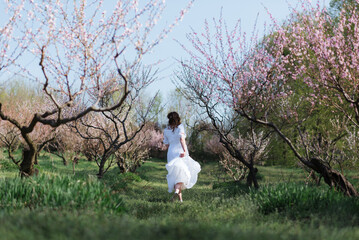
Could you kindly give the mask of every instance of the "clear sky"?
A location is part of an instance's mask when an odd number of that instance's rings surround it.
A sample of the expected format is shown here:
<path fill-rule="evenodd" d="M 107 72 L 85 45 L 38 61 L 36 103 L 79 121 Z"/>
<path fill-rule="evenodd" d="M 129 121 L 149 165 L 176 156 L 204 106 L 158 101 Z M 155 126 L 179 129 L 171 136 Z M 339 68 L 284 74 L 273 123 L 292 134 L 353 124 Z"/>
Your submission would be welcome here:
<path fill-rule="evenodd" d="M 271 20 L 267 12 L 266 8 L 278 22 L 282 21 L 288 16 L 290 7 L 297 8 L 301 0 L 195 0 L 193 5 L 182 21 L 173 30 L 159 45 L 155 47 L 152 53 L 144 59 L 144 64 L 150 64 L 160 60 L 164 61 L 158 67 L 159 69 L 158 80 L 149 87 L 147 92 L 151 95 L 159 90 L 164 97 L 171 91 L 175 89 L 172 79 L 174 78 L 173 73 L 175 70 L 179 70 L 179 63 L 175 60 L 188 59 L 188 57 L 182 48 L 175 40 L 180 42 L 185 45 L 190 44 L 186 38 L 186 33 L 191 32 L 191 28 L 198 32 L 202 31 L 205 19 L 211 21 L 212 17 L 218 19 L 221 11 L 224 19 L 229 26 L 241 19 L 241 25 L 242 31 L 251 33 L 258 15 L 257 28 L 260 34 L 265 22 L 270 24 Z M 179 15 L 179 11 L 188 4 L 189 0 L 167 0 L 167 6 L 160 21 L 160 25 L 172 24 L 174 20 Z M 37 63 L 30 59 L 28 65 L 34 64 L 32 72 L 36 75 L 40 70 Z M 111 9 L 115 0 L 105 0 L 106 8 Z M 323 5 L 328 5 L 330 0 L 320 0 Z M 0 8 L 4 8 L 4 1 L 0 0 Z M 146 2 L 146 0 L 140 0 L 140 3 Z"/>
<path fill-rule="evenodd" d="M 227 24 L 233 24 L 239 19 L 241 19 L 241 26 L 243 31 L 251 34 L 258 15 L 257 28 L 261 34 L 261 28 L 266 21 L 270 25 L 271 20 L 267 12 L 266 8 L 278 22 L 282 21 L 288 16 L 290 6 L 297 8 L 300 1 L 296 0 L 196 0 L 190 10 L 185 16 L 183 20 L 169 35 L 164 41 L 155 48 L 150 58 L 162 59 L 163 63 L 159 65 L 160 71 L 159 76 L 159 80 L 151 85 L 148 90 L 152 92 L 160 91 L 163 96 L 166 96 L 169 92 L 175 88 L 172 82 L 174 70 L 178 69 L 179 65 L 175 59 L 186 59 L 188 57 L 181 47 L 174 39 L 178 40 L 185 45 L 190 44 L 186 39 L 186 33 L 190 32 L 192 28 L 197 31 L 201 32 L 204 24 L 205 19 L 210 20 L 214 18 L 218 19 L 222 8 L 223 17 Z M 185 0 L 168 0 L 168 7 L 163 16 L 164 19 L 173 19 L 174 15 L 178 15 L 178 11 L 189 1 Z M 330 0 L 322 1 L 322 4 L 328 5 Z"/>

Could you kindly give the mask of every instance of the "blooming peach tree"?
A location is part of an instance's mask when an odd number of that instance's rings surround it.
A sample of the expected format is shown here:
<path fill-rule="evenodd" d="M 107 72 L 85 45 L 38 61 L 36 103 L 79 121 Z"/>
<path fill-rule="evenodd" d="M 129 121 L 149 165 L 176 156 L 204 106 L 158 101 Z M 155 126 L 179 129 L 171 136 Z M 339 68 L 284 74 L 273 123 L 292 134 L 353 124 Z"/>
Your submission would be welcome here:
<path fill-rule="evenodd" d="M 156 96 L 155 96 L 145 104 L 142 98 L 142 93 L 146 86 L 153 82 L 154 78 L 150 68 L 142 71 L 142 75 L 136 70 L 134 75 L 129 74 L 129 82 L 130 90 L 126 99 L 122 105 L 116 109 L 106 111 L 90 113 L 86 116 L 73 122 L 70 126 L 83 140 L 87 146 L 84 150 L 86 151 L 85 155 L 87 155 L 96 162 L 99 168 L 98 177 L 101 179 L 111 166 L 116 163 L 123 168 L 121 171 L 127 171 L 127 168 L 137 168 L 143 158 L 138 154 L 146 152 L 144 145 L 145 145 L 149 136 L 145 137 L 145 134 L 141 132 L 147 123 L 157 113 L 151 111 L 155 102 Z M 120 96 L 114 93 L 109 93 L 101 102 L 102 106 L 112 105 L 113 102 L 117 102 Z M 130 155 L 138 160 L 134 164 L 130 164 Z M 142 155 L 147 157 L 147 154 Z"/>
<path fill-rule="evenodd" d="M 359 20 L 359 14 L 357 5 L 353 4 L 345 4 L 337 17 L 331 17 L 326 9 L 313 8 L 308 10 L 313 13 L 310 15 L 300 15 L 296 12 L 293 13 L 299 16 L 300 22 L 292 22 L 288 30 L 293 34 L 288 44 L 290 53 L 295 56 L 296 61 L 289 61 L 289 64 L 293 66 L 300 62 L 300 67 L 292 68 L 297 70 L 295 77 L 300 78 L 313 90 L 313 101 L 330 106 L 334 106 L 336 110 L 344 114 L 358 129 L 359 125 Z M 359 1 L 355 1 L 358 5 Z"/>
<path fill-rule="evenodd" d="M 7 84 L 1 92 L 0 100 L 4 105 L 4 109 L 9 117 L 14 118 L 21 124 L 28 124 L 32 117 L 34 111 L 38 110 L 47 111 L 47 105 L 42 93 L 34 86 L 30 86 L 23 81 L 14 81 Z M 16 158 L 12 153 L 20 147 L 22 148 L 26 143 L 21 137 L 21 131 L 14 125 L 10 122 L 6 121 L 0 121 L 0 140 L 6 148 L 10 159 L 17 165 L 20 167 L 21 158 Z M 54 134 L 54 129 L 49 126 L 45 126 L 37 125 L 30 134 L 33 144 L 37 146 L 37 151 L 35 159 L 35 163 L 37 163 L 37 157 L 39 153 L 47 144 L 53 140 Z"/>
<path fill-rule="evenodd" d="M 306 123 L 324 102 L 322 100 L 332 103 L 343 110 L 351 109 L 351 113 L 344 111 L 349 119 L 355 119 L 356 113 L 356 96 L 358 92 L 356 59 L 358 41 L 356 32 L 358 24 L 357 12 L 353 10 L 352 14 L 342 14 L 342 20 L 336 25 L 332 23 L 328 14 L 318 6 L 313 8 L 308 2 L 302 1 L 303 12 L 298 13 L 293 8 L 293 14 L 283 26 L 278 26 L 275 21 L 273 26 L 264 38 L 259 39 L 255 30 L 249 40 L 246 34 L 241 32 L 239 23 L 230 29 L 222 19 L 214 22 L 212 28 L 206 21 L 204 31 L 200 33 L 194 31 L 187 36 L 193 48 L 184 47 L 191 57 L 191 61 L 182 63 L 183 67 L 191 73 L 192 78 L 186 81 L 192 96 L 203 103 L 222 103 L 225 107 L 233 110 L 237 115 L 259 125 L 267 127 L 277 133 L 291 149 L 300 163 L 320 174 L 328 185 L 337 189 L 350 196 L 358 195 L 357 191 L 345 176 L 330 166 L 317 154 L 312 154 L 305 151 L 305 147 L 284 130 L 289 129 L 293 131 L 303 130 Z M 310 87 L 308 91 L 297 92 L 295 86 L 302 83 Z M 349 103 L 343 108 L 342 102 Z M 210 29 L 216 29 L 212 33 Z"/>
<path fill-rule="evenodd" d="M 91 1 L 61 1 L 57 0 L 41 1 L 12 1 L 7 2 L 10 15 L 8 23 L 4 25 L 0 31 L 7 33 L 0 36 L 5 44 L 9 41 L 9 46 L 18 46 L 22 50 L 13 54 L 2 53 L 8 51 L 7 45 L 2 45 L 1 56 L 2 70 L 14 71 L 41 84 L 47 103 L 48 109 L 34 111 L 32 117 L 28 123 L 22 123 L 17 119 L 8 115 L 5 106 L 0 103 L 0 118 L 11 123 L 19 129 L 22 137 L 28 146 L 20 166 L 21 175 L 32 175 L 34 171 L 34 165 L 37 148 L 30 135 L 36 126 L 45 125 L 55 128 L 59 126 L 76 120 L 91 112 L 100 112 L 113 110 L 123 105 L 130 92 L 128 75 L 132 68 L 140 63 L 144 55 L 148 54 L 173 28 L 176 23 L 180 21 L 192 2 L 180 12 L 170 25 L 160 30 L 156 29 L 157 34 L 153 33 L 166 6 L 165 1 L 159 0 L 142 1 L 124 0 L 115 1 L 111 10 L 106 9 L 105 2 L 101 0 Z M 107 94 L 116 92 L 120 96 L 117 101 L 108 106 L 101 106 L 101 101 Z M 26 64 L 30 57 L 39 64 L 37 71 L 35 66 L 28 68 Z M 115 70 L 118 77 L 114 78 L 107 77 Z M 19 35 L 15 37 L 12 33 Z"/>
<path fill-rule="evenodd" d="M 15 64 L 17 59 L 22 55 L 28 44 L 28 40 L 29 32 L 25 32 L 24 34 L 17 33 L 17 29 L 19 22 L 23 20 L 23 16 L 26 15 L 25 6 L 25 1 L 17 1 L 17 3 L 13 2 L 2 3 L 1 8 L 2 8 L 1 13 L 2 17 L 0 21 L 0 72 L 8 68 Z"/>

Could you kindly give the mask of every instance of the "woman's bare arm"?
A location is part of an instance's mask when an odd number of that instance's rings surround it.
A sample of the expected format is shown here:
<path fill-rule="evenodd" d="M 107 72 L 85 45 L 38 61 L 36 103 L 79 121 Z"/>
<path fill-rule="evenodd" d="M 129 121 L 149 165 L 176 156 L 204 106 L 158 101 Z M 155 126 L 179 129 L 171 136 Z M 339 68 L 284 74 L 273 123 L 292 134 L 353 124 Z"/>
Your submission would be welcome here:
<path fill-rule="evenodd" d="M 181 145 L 183 149 L 183 153 L 180 154 L 180 157 L 185 157 L 186 153 L 187 145 L 186 144 L 185 137 L 183 136 L 181 136 L 180 141 Z"/>

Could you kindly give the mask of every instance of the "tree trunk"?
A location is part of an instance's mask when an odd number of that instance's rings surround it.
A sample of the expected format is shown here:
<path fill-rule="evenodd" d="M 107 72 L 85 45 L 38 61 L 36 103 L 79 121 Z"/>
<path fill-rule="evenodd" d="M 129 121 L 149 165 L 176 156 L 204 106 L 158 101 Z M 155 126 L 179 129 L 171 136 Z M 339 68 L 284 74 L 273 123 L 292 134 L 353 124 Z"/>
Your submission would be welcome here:
<path fill-rule="evenodd" d="M 335 187 L 339 191 L 343 192 L 346 196 L 359 196 L 358 192 L 356 190 L 350 182 L 346 179 L 344 175 L 337 171 L 332 169 L 329 167 L 324 165 L 319 159 L 313 158 L 309 160 L 303 158 L 297 149 L 288 137 L 286 137 L 276 125 L 272 123 L 253 118 L 243 113 L 241 114 L 251 121 L 252 121 L 271 128 L 278 133 L 280 137 L 284 140 L 293 152 L 297 158 L 299 160 L 306 166 L 318 173 L 323 177 L 325 182 L 331 187 Z"/>
<path fill-rule="evenodd" d="M 103 176 L 104 174 L 105 165 L 105 161 L 101 161 L 99 167 L 99 172 L 98 172 L 97 176 L 100 180 Z"/>
<path fill-rule="evenodd" d="M 126 163 L 125 165 L 125 161 L 121 156 L 117 162 L 117 164 L 120 170 L 120 173 L 125 173 L 127 170 Z"/>
<path fill-rule="evenodd" d="M 253 167 L 251 167 L 250 166 L 249 171 L 247 178 L 247 184 L 250 188 L 252 185 L 252 183 L 257 190 L 259 188 L 259 186 L 256 175 L 258 171 L 258 169 Z"/>
<path fill-rule="evenodd" d="M 60 157 L 62 160 L 64 166 L 67 166 L 68 163 L 65 157 L 63 155 L 59 155 L 57 156 L 61 156 Z"/>
<path fill-rule="evenodd" d="M 22 130 L 21 133 L 22 136 L 28 145 L 28 148 L 24 148 L 22 154 L 23 152 L 23 157 L 22 161 L 20 165 L 20 175 L 23 177 L 28 177 L 33 175 L 33 174 L 38 172 L 39 171 L 35 171 L 34 166 L 37 156 L 37 146 L 33 142 L 29 136 L 28 133 Z"/>
<path fill-rule="evenodd" d="M 22 177 L 26 177 L 31 176 L 35 173 L 34 169 L 34 165 L 36 160 L 36 153 L 37 155 L 36 147 L 34 148 L 26 149 L 25 147 L 23 150 L 23 159 L 20 165 L 20 174 Z"/>
<path fill-rule="evenodd" d="M 345 195 L 350 196 L 359 196 L 358 192 L 356 190 L 352 184 L 347 180 L 343 174 L 324 165 L 320 160 L 313 158 L 310 162 L 314 165 L 315 171 L 319 173 L 323 177 L 325 182 L 330 186 L 335 188 L 335 189 L 344 193 Z"/>

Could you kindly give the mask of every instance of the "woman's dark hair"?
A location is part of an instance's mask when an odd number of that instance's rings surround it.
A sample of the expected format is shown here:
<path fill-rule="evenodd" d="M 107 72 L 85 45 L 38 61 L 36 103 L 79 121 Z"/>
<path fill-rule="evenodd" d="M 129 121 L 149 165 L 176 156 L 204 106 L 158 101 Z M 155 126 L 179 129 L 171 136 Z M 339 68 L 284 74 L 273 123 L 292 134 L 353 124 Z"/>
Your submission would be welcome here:
<path fill-rule="evenodd" d="M 176 112 L 170 112 L 167 116 L 168 120 L 169 118 L 169 122 L 168 124 L 169 126 L 172 130 L 173 131 L 181 124 L 181 120 L 178 113 Z"/>

